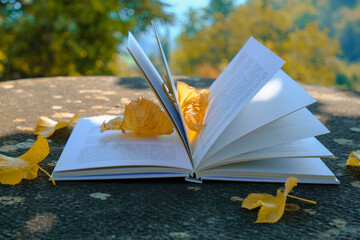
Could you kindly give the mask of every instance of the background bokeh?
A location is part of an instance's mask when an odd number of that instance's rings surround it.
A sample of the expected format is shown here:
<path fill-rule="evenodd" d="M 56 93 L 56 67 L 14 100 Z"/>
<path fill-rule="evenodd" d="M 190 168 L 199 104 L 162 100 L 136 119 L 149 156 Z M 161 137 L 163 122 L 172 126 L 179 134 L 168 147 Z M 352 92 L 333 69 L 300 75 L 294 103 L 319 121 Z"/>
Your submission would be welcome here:
<path fill-rule="evenodd" d="M 283 69 L 296 80 L 325 85 L 333 85 L 348 89 L 360 91 L 360 0 L 250 0 L 246 1 L 218 0 L 209 0 L 203 7 L 189 8 L 180 17 L 178 12 L 174 11 L 173 1 L 135 0 L 130 1 L 126 0 L 0 0 L 0 81 L 34 77 L 63 76 L 115 75 L 121 77 L 140 76 L 139 72 L 126 51 L 126 38 L 128 30 L 138 38 L 156 66 L 160 69 L 161 62 L 157 51 L 152 51 L 148 44 L 153 42 L 150 32 L 150 21 L 154 20 L 160 29 L 160 34 L 173 74 L 215 78 L 225 67 L 249 37 L 254 36 L 286 61 Z M 178 28 L 176 37 L 169 34 L 174 27 Z"/>

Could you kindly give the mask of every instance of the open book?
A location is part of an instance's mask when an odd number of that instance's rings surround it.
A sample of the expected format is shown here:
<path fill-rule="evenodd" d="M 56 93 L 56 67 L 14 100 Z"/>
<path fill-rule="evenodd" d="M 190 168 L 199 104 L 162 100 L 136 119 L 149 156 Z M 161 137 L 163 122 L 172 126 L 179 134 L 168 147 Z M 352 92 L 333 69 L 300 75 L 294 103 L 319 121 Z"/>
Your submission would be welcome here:
<path fill-rule="evenodd" d="M 155 34 L 166 71 L 166 76 L 163 80 L 130 32 L 127 47 L 129 52 L 149 83 L 162 106 L 168 115 L 176 131 L 171 135 L 149 138 L 132 136 L 116 131 L 99 132 L 101 124 L 115 116 L 103 116 L 80 119 L 74 129 L 52 174 L 54 180 L 77 180 L 143 178 L 184 177 L 189 181 L 216 180 L 284 182 L 290 176 L 298 177 L 300 183 L 319 183 L 338 184 L 338 180 L 319 157 L 331 157 L 332 155 L 314 136 L 330 132 L 305 107 L 314 103 L 314 99 L 281 69 L 284 61 L 251 36 L 245 44 L 210 87 L 209 103 L 204 120 L 205 126 L 194 141 L 190 144 L 185 123 L 177 99 L 175 86 L 160 42 L 154 27 Z M 170 92 L 174 95 L 175 101 L 168 98 Z"/>

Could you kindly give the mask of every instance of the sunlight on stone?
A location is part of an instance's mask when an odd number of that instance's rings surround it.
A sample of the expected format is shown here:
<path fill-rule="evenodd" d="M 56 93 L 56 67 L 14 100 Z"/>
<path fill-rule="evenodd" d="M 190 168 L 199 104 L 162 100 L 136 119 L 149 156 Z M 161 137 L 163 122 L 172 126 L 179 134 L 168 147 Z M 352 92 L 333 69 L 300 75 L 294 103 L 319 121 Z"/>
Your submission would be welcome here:
<path fill-rule="evenodd" d="M 340 219 L 336 219 L 332 220 L 329 224 L 333 226 L 340 227 L 342 227 L 346 225 L 348 223 L 344 220 Z"/>
<path fill-rule="evenodd" d="M 184 232 L 172 232 L 168 235 L 170 235 L 170 237 L 175 238 L 189 238 L 190 236 L 188 233 Z"/>
<path fill-rule="evenodd" d="M 244 199 L 238 196 L 234 196 L 230 198 L 231 201 L 236 202 L 242 202 Z"/>
<path fill-rule="evenodd" d="M 4 145 L 0 147 L 0 152 L 9 152 L 17 150 L 17 147 L 14 145 Z"/>
<path fill-rule="evenodd" d="M 5 89 L 10 89 L 14 88 L 14 85 L 9 85 L 11 84 L 7 85 L 3 85 L 1 86 Z"/>
<path fill-rule="evenodd" d="M 125 111 L 121 110 L 110 110 L 105 112 L 108 114 L 115 115 L 117 115 L 123 114 L 123 112 Z"/>
<path fill-rule="evenodd" d="M 1 196 L 0 199 L 0 204 L 5 205 L 12 205 L 14 204 L 23 202 L 25 199 L 25 197 L 19 197 L 5 196 Z"/>
<path fill-rule="evenodd" d="M 311 215 L 315 215 L 316 213 L 316 211 L 312 209 L 303 209 L 305 212 Z"/>
<path fill-rule="evenodd" d="M 102 91 L 100 90 L 92 89 L 88 90 L 84 89 L 85 90 L 80 90 L 77 92 L 82 94 L 85 93 L 99 93 Z"/>
<path fill-rule="evenodd" d="M 188 187 L 187 190 L 194 191 L 196 192 L 201 190 L 201 188 L 199 187 Z"/>
<path fill-rule="evenodd" d="M 351 127 L 350 130 L 356 132 L 360 132 L 360 128 L 356 127 Z"/>
<path fill-rule="evenodd" d="M 75 115 L 73 113 L 65 112 L 59 112 L 54 114 L 50 117 L 55 118 L 71 118 Z"/>
<path fill-rule="evenodd" d="M 122 104 L 128 104 L 131 100 L 128 98 L 121 98 L 120 101 Z"/>
<path fill-rule="evenodd" d="M 360 188 L 360 181 L 355 181 L 351 183 L 352 186 L 358 188 Z"/>
<path fill-rule="evenodd" d="M 110 107 L 107 107 L 99 105 L 96 105 L 91 107 L 93 109 L 107 109 Z"/>
<path fill-rule="evenodd" d="M 25 223 L 25 227 L 29 232 L 33 233 L 37 232 L 41 232 L 51 227 L 55 224 L 56 220 L 56 216 L 55 215 L 51 213 L 45 212 L 46 213 L 38 214 L 36 216 L 29 220 Z"/>
<path fill-rule="evenodd" d="M 18 118 L 14 120 L 11 122 L 17 123 L 24 122 L 27 120 L 25 119 Z"/>
<path fill-rule="evenodd" d="M 16 147 L 19 148 L 23 149 L 27 149 L 32 147 L 35 141 L 34 139 L 28 139 L 24 142 L 21 142 L 16 144 Z"/>
<path fill-rule="evenodd" d="M 112 91 L 104 91 L 100 94 L 105 95 L 114 95 L 118 92 Z"/>
<path fill-rule="evenodd" d="M 90 198 L 91 197 L 98 199 L 105 200 L 111 196 L 110 194 L 97 192 L 95 193 L 90 194 Z"/>
<path fill-rule="evenodd" d="M 21 131 L 25 131 L 23 132 L 28 131 L 32 131 L 30 132 L 34 131 L 34 129 L 30 127 L 21 126 L 17 126 L 16 129 Z"/>
<path fill-rule="evenodd" d="M 342 138 L 338 139 L 334 139 L 335 142 L 339 144 L 346 145 L 351 145 L 353 144 L 353 140 L 351 139 L 347 139 Z"/>

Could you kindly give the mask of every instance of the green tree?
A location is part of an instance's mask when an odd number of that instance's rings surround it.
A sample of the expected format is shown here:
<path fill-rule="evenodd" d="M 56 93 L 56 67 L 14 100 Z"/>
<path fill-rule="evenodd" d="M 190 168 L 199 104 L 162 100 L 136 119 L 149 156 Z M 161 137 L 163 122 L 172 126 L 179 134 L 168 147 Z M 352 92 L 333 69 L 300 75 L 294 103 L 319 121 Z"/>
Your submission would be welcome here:
<path fill-rule="evenodd" d="M 282 5 L 277 9 L 273 8 L 273 4 L 279 1 L 251 1 L 250 3 L 240 6 L 226 18 L 221 14 L 215 14 L 216 21 L 212 26 L 204 27 L 203 31 L 196 33 L 194 37 L 183 33 L 178 39 L 179 45 L 179 49 L 174 52 L 176 72 L 183 74 L 194 75 L 200 75 L 210 77 L 215 77 L 220 73 L 249 37 L 253 36 L 287 61 L 284 67 L 294 79 L 309 82 L 327 84 L 334 84 L 336 79 L 337 66 L 333 62 L 340 51 L 338 41 L 329 38 L 327 29 L 319 29 L 316 21 L 311 21 L 305 24 L 302 29 L 295 24 L 296 20 L 302 17 L 307 12 L 312 14 L 315 10 L 309 1 L 301 1 L 289 0 L 288 4 Z"/>
<path fill-rule="evenodd" d="M 87 75 L 110 74 L 115 73 L 114 64 L 117 53 L 116 49 L 125 38 L 129 30 L 136 34 L 146 29 L 152 19 L 161 19 L 166 22 L 171 21 L 172 16 L 164 11 L 164 4 L 159 1 L 147 0 L 135 0 L 131 1 L 121 0 L 111 0 L 107 1 L 93 0 L 1 0 L 0 7 L 0 80 L 27 77 L 66 75 Z"/>

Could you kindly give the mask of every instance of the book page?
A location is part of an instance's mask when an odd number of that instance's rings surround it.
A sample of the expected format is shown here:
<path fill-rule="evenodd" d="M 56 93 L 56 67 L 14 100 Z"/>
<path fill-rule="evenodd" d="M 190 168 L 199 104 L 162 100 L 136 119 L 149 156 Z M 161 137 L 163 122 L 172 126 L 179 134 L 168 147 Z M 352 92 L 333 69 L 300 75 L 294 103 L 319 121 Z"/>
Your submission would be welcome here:
<path fill-rule="evenodd" d="M 280 70 L 274 76 L 242 110 L 216 140 L 204 157 L 205 159 L 214 154 L 221 149 L 243 136 L 254 130 L 286 115 L 309 105 L 317 101 L 299 85 L 287 75 L 284 71 Z"/>
<path fill-rule="evenodd" d="M 256 40 L 251 37 L 242 48 L 222 74 L 215 81 L 210 88 L 209 105 L 204 120 L 205 126 L 201 131 L 193 145 L 193 158 L 194 164 L 196 167 L 216 140 L 229 124 L 271 78 L 275 73 L 279 71 L 284 61 Z"/>
<path fill-rule="evenodd" d="M 129 31 L 127 47 L 129 52 L 149 83 L 158 99 L 164 108 L 173 124 L 177 132 L 178 132 L 190 158 L 191 158 L 191 151 L 190 146 L 185 127 L 183 124 L 178 112 L 168 97 L 162 86 L 164 83 L 159 74 L 136 40 Z"/>
<path fill-rule="evenodd" d="M 237 163 L 216 168 L 203 171 L 198 174 L 203 179 L 240 181 L 285 182 L 288 177 L 292 176 L 298 178 L 299 183 L 316 183 L 339 184 L 339 182 L 334 175 L 324 163 L 318 158 L 280 158 L 278 159 L 269 159 Z"/>
<path fill-rule="evenodd" d="M 84 169 L 114 167 L 137 166 L 168 167 L 188 169 L 191 171 L 192 167 L 186 152 L 176 131 L 171 135 L 161 136 L 149 138 L 143 138 L 129 134 L 124 134 L 120 131 L 106 131 L 100 134 L 100 127 L 103 121 L 115 118 L 110 116 L 100 116 L 102 117 L 83 118 L 78 121 L 72 133 L 54 170 L 55 171 L 64 171 Z"/>
<path fill-rule="evenodd" d="M 332 153 L 328 150 L 314 137 L 313 137 L 303 139 L 287 143 L 279 144 L 263 148 L 245 153 L 238 155 L 219 162 L 217 161 L 205 161 L 204 164 L 200 164 L 198 168 L 202 170 L 219 166 L 232 163 L 239 162 L 250 161 L 262 159 L 298 157 L 300 158 L 321 157 L 333 157 Z"/>
<path fill-rule="evenodd" d="M 155 35 L 157 41 L 161 56 L 162 61 L 164 65 L 167 76 L 167 85 L 168 89 L 172 92 L 176 100 L 177 104 L 178 105 L 174 107 L 177 108 L 180 113 L 181 111 L 179 104 L 177 90 L 173 80 L 172 77 L 164 51 L 159 37 L 157 31 L 157 30 L 155 25 L 153 21 L 152 24 Z M 181 116 L 183 115 L 181 114 L 180 114 Z"/>
<path fill-rule="evenodd" d="M 305 108 L 302 109 L 283 117 L 264 126 L 248 134 L 229 145 L 207 159 L 204 161 L 218 162 L 236 156 L 240 154 L 270 146 L 278 144 L 286 143 L 302 139 L 327 133 L 330 131 L 317 119 L 312 115 L 310 111 Z"/>

